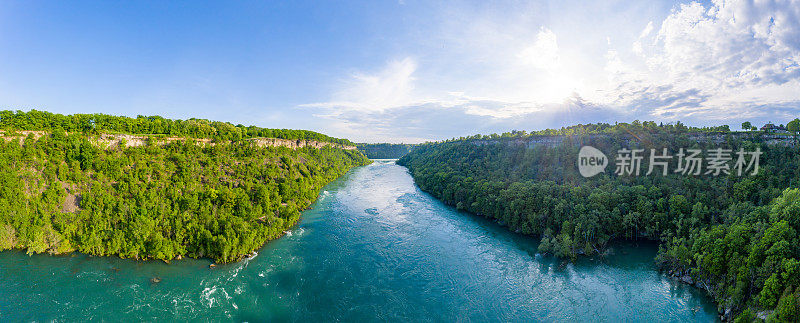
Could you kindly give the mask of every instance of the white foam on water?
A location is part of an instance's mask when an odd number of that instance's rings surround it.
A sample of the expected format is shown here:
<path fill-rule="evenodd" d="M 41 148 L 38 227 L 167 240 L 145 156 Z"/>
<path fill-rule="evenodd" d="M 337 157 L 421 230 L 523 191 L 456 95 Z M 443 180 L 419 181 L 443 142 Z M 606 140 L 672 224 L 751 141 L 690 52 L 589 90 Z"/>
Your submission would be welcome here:
<path fill-rule="evenodd" d="M 246 258 L 247 261 L 251 260 L 258 256 L 258 252 L 257 251 L 253 251 L 252 255 L 251 256 Z"/>
<path fill-rule="evenodd" d="M 215 306 L 215 304 L 219 304 L 221 299 L 214 295 L 219 295 L 223 296 L 226 300 L 230 300 L 231 297 L 224 288 L 215 286 L 211 287 L 206 287 L 201 293 L 201 300 L 206 307 L 210 308 Z"/>
<path fill-rule="evenodd" d="M 272 268 L 268 268 L 266 269 L 257 275 L 260 277 L 266 277 L 266 273 L 267 274 L 273 271 L 273 269 Z"/>

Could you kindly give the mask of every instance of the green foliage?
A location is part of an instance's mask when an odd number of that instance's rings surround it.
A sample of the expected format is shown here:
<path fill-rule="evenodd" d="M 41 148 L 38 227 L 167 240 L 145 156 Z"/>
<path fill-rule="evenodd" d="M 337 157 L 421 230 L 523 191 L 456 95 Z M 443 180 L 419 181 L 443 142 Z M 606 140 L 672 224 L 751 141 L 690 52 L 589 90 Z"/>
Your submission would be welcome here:
<path fill-rule="evenodd" d="M 6 224 L 0 227 L 0 251 L 10 249 L 16 245 L 16 231 L 13 226 L 9 225 L 10 224 Z"/>
<path fill-rule="evenodd" d="M 749 323 L 755 321 L 756 317 L 754 313 L 753 315 L 751 308 L 748 308 L 738 315 L 734 321 L 736 323 Z"/>
<path fill-rule="evenodd" d="M 223 141 L 236 141 L 241 139 L 261 137 L 304 140 L 312 140 L 354 146 L 349 140 L 335 138 L 312 131 L 284 129 L 270 129 L 253 126 L 234 125 L 230 123 L 200 119 L 178 120 L 166 119 L 159 116 L 138 116 L 134 118 L 97 114 L 86 114 L 64 115 L 34 110 L 26 112 L 20 111 L 0 111 L 0 129 L 11 130 L 35 130 L 77 132 L 88 134 L 107 133 L 142 134 L 164 135 L 197 138 L 208 138 Z"/>
<path fill-rule="evenodd" d="M 413 149 L 414 145 L 406 144 L 397 144 L 381 143 L 373 144 L 361 143 L 356 145 L 357 149 L 363 152 L 369 159 L 396 159 L 405 155 Z"/>
<path fill-rule="evenodd" d="M 420 188 L 449 204 L 491 218 L 515 231 L 541 237 L 540 252 L 573 259 L 576 255 L 603 252 L 608 242 L 614 239 L 643 239 L 661 241 L 657 262 L 677 275 L 692 275 L 693 280 L 708 288 L 717 301 L 740 311 L 749 307 L 769 309 L 780 307 L 782 299 L 789 315 L 794 299 L 784 300 L 787 288 L 793 290 L 800 286 L 800 239 L 800 191 L 796 188 L 800 179 L 800 149 L 791 146 L 769 145 L 761 137 L 726 132 L 725 127 L 691 129 L 680 124 L 659 126 L 651 122 L 612 125 L 585 125 L 542 131 L 534 135 L 518 132 L 500 135 L 477 136 L 420 145 L 397 162 L 408 168 Z M 763 153 L 758 174 L 741 176 L 735 174 L 715 176 L 670 174 L 663 176 L 657 171 L 647 177 L 648 159 L 643 160 L 641 176 L 617 176 L 614 172 L 613 155 L 621 148 L 661 149 L 666 147 L 673 154 L 681 148 L 713 149 L 718 148 L 752 151 L 759 147 Z M 582 145 L 590 145 L 607 153 L 612 160 L 605 173 L 589 178 L 581 177 L 576 166 L 578 151 Z M 674 170 L 677 166 L 675 158 L 668 169 Z"/>
<path fill-rule="evenodd" d="M 798 308 L 797 296 L 792 293 L 788 293 L 782 297 L 775 310 L 767 319 L 768 322 L 796 322 L 800 321 L 800 314 Z"/>
<path fill-rule="evenodd" d="M 23 140 L 0 140 L 0 211 L 0 249 L 22 248 L 31 253 L 61 253 L 75 250 L 94 255 L 118 255 L 125 258 L 170 260 L 177 256 L 208 257 L 220 262 L 235 261 L 281 235 L 298 221 L 301 210 L 308 208 L 324 185 L 355 167 L 369 162 L 359 151 L 331 147 L 291 149 L 284 147 L 261 148 L 248 141 L 219 141 L 210 146 L 178 141 L 172 143 L 123 148 L 102 149 L 92 144 L 92 136 L 79 132 L 65 133 L 76 129 L 60 123 L 64 120 L 78 120 L 84 116 L 61 116 L 32 112 L 23 115 L 38 121 L 26 129 L 58 126 L 57 130 L 36 140 L 31 137 Z M 94 114 L 96 128 L 107 129 L 110 122 L 122 120 L 149 128 L 159 120 L 164 124 L 176 126 L 182 122 L 170 123 L 160 119 L 102 118 Z M 17 124 L 20 120 L 1 113 L 4 126 Z"/>
<path fill-rule="evenodd" d="M 787 130 L 791 132 L 796 133 L 800 132 L 800 119 L 795 119 L 787 123 Z"/>
<path fill-rule="evenodd" d="M 676 135 L 694 133 L 712 133 L 725 134 L 730 132 L 730 127 L 727 125 L 708 127 L 689 127 L 678 121 L 674 124 L 657 124 L 652 121 L 641 121 L 637 120 L 630 123 L 616 123 L 612 125 L 607 123 L 585 124 L 581 124 L 565 127 L 558 129 L 547 129 L 531 132 L 515 130 L 500 134 L 481 135 L 477 134 L 472 136 L 456 138 L 447 141 L 478 140 L 519 139 L 533 138 L 545 136 L 569 136 L 592 135 L 625 135 L 633 133 L 648 133 L 669 134 Z"/>

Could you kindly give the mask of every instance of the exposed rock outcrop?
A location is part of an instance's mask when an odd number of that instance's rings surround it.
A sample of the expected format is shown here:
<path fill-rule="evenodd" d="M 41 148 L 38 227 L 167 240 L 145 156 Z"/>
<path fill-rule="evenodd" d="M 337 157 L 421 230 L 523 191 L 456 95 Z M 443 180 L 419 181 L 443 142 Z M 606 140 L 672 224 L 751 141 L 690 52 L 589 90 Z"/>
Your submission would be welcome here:
<path fill-rule="evenodd" d="M 258 147 L 288 147 L 293 149 L 306 147 L 321 148 L 327 146 L 332 146 L 343 149 L 350 150 L 356 149 L 356 146 L 349 146 L 328 142 L 322 142 L 310 140 L 304 140 L 300 139 L 296 140 L 276 138 L 252 138 L 247 140 L 254 142 Z"/>
<path fill-rule="evenodd" d="M 214 146 L 217 142 L 211 139 L 205 138 L 167 137 L 160 135 L 141 135 L 119 134 L 111 134 L 103 133 L 103 134 L 91 136 L 89 140 L 98 146 L 106 149 L 118 147 L 122 145 L 126 147 L 135 147 L 147 145 L 148 143 L 157 144 L 164 144 L 179 141 L 189 140 L 203 146 L 208 145 Z M 295 140 L 291 139 L 271 138 L 251 138 L 246 140 L 254 143 L 259 147 L 286 147 L 294 149 L 306 147 L 319 148 L 330 146 L 337 148 L 348 150 L 355 150 L 356 146 L 349 146 L 336 143 L 301 139 Z M 37 140 L 48 133 L 44 131 L 20 131 L 8 132 L 0 130 L 0 139 L 7 141 L 16 140 L 25 140 L 30 134 Z"/>
<path fill-rule="evenodd" d="M 590 134 L 582 137 L 580 136 L 555 135 L 549 136 L 534 136 L 523 138 L 474 139 L 470 140 L 471 143 L 478 146 L 489 145 L 504 143 L 508 145 L 522 145 L 531 148 L 542 146 L 552 148 L 564 144 L 572 144 L 578 146 L 582 145 L 589 140 L 607 138 L 611 136 L 607 134 Z M 729 133 L 688 133 L 684 135 L 689 139 L 699 142 L 708 142 L 714 144 L 720 144 L 725 142 L 728 135 L 738 139 L 759 138 L 769 145 L 792 146 L 796 144 L 794 137 L 785 135 L 741 132 L 731 132 Z M 646 143 L 651 139 L 645 136 L 639 136 L 627 135 L 627 140 L 629 143 L 638 142 L 642 142 Z"/>

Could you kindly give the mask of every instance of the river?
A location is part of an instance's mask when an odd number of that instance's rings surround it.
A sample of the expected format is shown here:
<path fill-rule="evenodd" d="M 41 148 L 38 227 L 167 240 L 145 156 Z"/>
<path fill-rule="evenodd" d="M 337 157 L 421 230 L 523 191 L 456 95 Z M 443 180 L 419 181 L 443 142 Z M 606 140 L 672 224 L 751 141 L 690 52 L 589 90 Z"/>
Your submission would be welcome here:
<path fill-rule="evenodd" d="M 0 252 L 0 321 L 63 320 L 155 321 L 204 319 L 230 321 L 450 321 L 701 321 L 718 321 L 715 306 L 703 293 L 658 273 L 652 263 L 657 247 L 651 243 L 614 245 L 615 254 L 605 259 L 580 259 L 575 265 L 537 254 L 535 240 L 513 233 L 483 218 L 456 211 L 419 190 L 405 169 L 389 161 L 377 161 L 371 165 L 357 168 L 325 187 L 311 209 L 303 213 L 301 222 L 286 236 L 265 245 L 254 258 L 209 269 L 210 260 L 185 259 L 167 264 L 157 261 L 146 262 L 108 257 L 28 255 L 18 251 Z"/>

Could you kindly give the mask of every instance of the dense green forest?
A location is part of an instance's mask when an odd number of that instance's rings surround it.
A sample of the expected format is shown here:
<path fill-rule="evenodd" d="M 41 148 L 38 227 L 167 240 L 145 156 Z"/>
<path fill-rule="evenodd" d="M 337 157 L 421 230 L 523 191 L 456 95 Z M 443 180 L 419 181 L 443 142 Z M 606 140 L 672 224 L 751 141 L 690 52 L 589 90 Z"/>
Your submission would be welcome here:
<path fill-rule="evenodd" d="M 414 145 L 406 144 L 400 144 L 378 143 L 374 144 L 360 143 L 356 145 L 357 149 L 363 152 L 369 159 L 396 159 L 405 155 L 413 149 Z"/>
<path fill-rule="evenodd" d="M 0 228 L 0 249 L 20 248 L 32 253 L 63 253 L 77 250 L 92 255 L 118 255 L 125 258 L 169 260 L 185 256 L 211 258 L 219 262 L 235 261 L 261 247 L 266 241 L 276 238 L 297 222 L 301 211 L 309 207 L 321 188 L 353 167 L 370 163 L 359 151 L 331 147 L 315 148 L 258 147 L 249 141 L 222 141 L 205 145 L 195 143 L 193 139 L 134 147 L 119 145 L 105 149 L 93 144 L 93 128 L 79 133 L 83 116 L 61 116 L 31 111 L 8 119 L 3 115 L 3 127 L 22 125 L 26 129 L 47 129 L 52 131 L 37 139 L 32 134 L 25 137 L 6 136 L 0 139 Z M 102 129 L 141 131 L 161 120 L 161 124 L 178 125 L 189 123 L 152 118 L 134 119 L 95 115 L 96 124 L 109 125 L 113 119 L 146 127 L 141 129 L 130 126 L 103 126 Z M 30 124 L 22 124 L 21 116 L 30 117 Z"/>
<path fill-rule="evenodd" d="M 546 136 L 571 136 L 601 134 L 613 134 L 628 133 L 633 130 L 649 132 L 690 133 L 727 133 L 731 131 L 729 126 L 725 125 L 709 127 L 693 127 L 685 125 L 679 121 L 674 124 L 658 124 L 652 121 L 635 121 L 629 124 L 625 123 L 611 124 L 606 123 L 588 124 L 582 124 L 559 128 L 560 129 L 547 129 L 531 132 L 516 130 L 500 134 L 496 134 L 482 135 L 478 134 L 468 137 L 455 138 L 447 141 L 453 141 L 469 139 L 481 139 L 485 140 L 514 138 L 519 139 Z"/>
<path fill-rule="evenodd" d="M 573 259 L 581 255 L 605 254 L 610 241 L 646 239 L 662 242 L 657 260 L 666 271 L 709 292 L 729 319 L 753 320 L 758 310 L 772 310 L 768 320 L 800 321 L 800 150 L 789 137 L 776 143 L 760 133 L 730 133 L 727 127 L 697 129 L 678 125 L 658 125 L 651 122 L 629 124 L 581 125 L 539 133 L 549 135 L 565 135 L 554 142 L 550 136 L 513 132 L 500 135 L 476 136 L 420 145 L 397 162 L 407 167 L 420 188 L 458 209 L 495 219 L 512 230 L 540 238 L 540 252 Z M 761 152 L 758 174 L 745 173 L 741 177 L 732 168 L 729 175 L 675 173 L 678 159 L 670 160 L 666 177 L 659 170 L 647 176 L 649 161 L 645 152 L 640 176 L 616 175 L 614 155 L 622 148 L 655 150 L 660 154 L 665 147 L 673 156 L 681 149 L 700 149 L 705 153 L 718 148 Z M 604 152 L 610 160 L 605 172 L 590 178 L 581 177 L 577 165 L 579 148 L 588 144 Z"/>
<path fill-rule="evenodd" d="M 178 120 L 166 119 L 159 116 L 140 116 L 133 118 L 100 114 L 84 114 L 64 115 L 34 110 L 27 112 L 0 111 L 0 129 L 15 130 L 42 130 L 46 131 L 61 130 L 69 132 L 100 133 L 149 134 L 234 141 L 242 139 L 260 137 L 311 140 L 336 143 L 344 145 L 355 146 L 350 140 L 330 137 L 313 131 L 284 129 L 271 129 L 252 126 L 234 125 L 230 123 L 200 119 Z"/>

